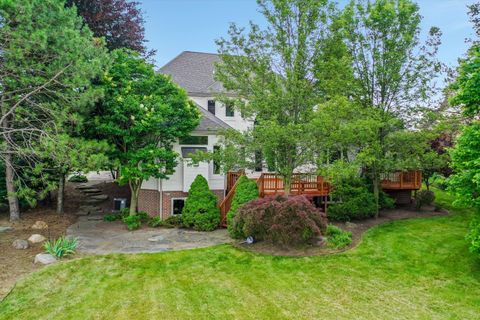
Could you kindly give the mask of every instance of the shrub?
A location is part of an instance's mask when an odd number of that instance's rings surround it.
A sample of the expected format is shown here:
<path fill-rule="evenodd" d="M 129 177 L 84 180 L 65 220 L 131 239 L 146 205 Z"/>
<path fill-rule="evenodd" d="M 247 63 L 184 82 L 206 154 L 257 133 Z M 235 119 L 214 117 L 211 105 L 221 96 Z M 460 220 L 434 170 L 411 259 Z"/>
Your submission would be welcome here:
<path fill-rule="evenodd" d="M 376 204 L 374 194 L 369 189 L 367 182 L 360 178 L 358 179 L 352 179 L 346 182 L 335 185 L 332 194 L 332 198 L 337 202 L 329 206 L 328 213 L 329 219 L 336 221 L 349 221 L 353 219 L 363 219 L 375 216 L 376 210 Z M 394 208 L 395 204 L 395 200 L 383 192 L 380 192 L 379 197 L 379 203 L 380 209 L 385 208 Z"/>
<path fill-rule="evenodd" d="M 56 240 L 49 240 L 44 243 L 44 248 L 46 252 L 58 258 L 62 258 L 71 254 L 74 254 L 77 247 L 77 239 L 69 239 L 62 236 Z"/>
<path fill-rule="evenodd" d="M 133 216 L 128 215 L 130 216 L 123 217 L 122 221 L 125 223 L 129 231 L 130 230 L 135 230 L 139 228 L 140 228 L 142 220 L 140 216 L 136 215 L 131 215 Z"/>
<path fill-rule="evenodd" d="M 178 215 L 172 215 L 168 217 L 165 221 L 173 226 L 179 227 L 183 226 L 183 222 L 182 215 Z"/>
<path fill-rule="evenodd" d="M 352 233 L 347 231 L 345 231 L 340 228 L 330 224 L 331 225 L 328 225 L 326 230 L 327 242 L 327 246 L 334 249 L 341 249 L 347 247 L 352 241 Z"/>
<path fill-rule="evenodd" d="M 257 183 L 253 180 L 249 179 L 245 176 L 240 176 L 232 201 L 230 210 L 227 214 L 227 228 L 229 233 L 232 237 L 237 238 L 241 237 L 241 235 L 236 234 L 233 225 L 233 220 L 236 214 L 239 207 L 248 202 L 252 200 L 257 199 L 259 195 Z"/>
<path fill-rule="evenodd" d="M 270 241 L 275 244 L 292 245 L 306 244 L 314 242 L 316 238 L 324 232 L 326 227 L 326 216 L 303 196 L 287 197 L 280 196 L 276 197 L 268 197 L 255 200 L 249 202 L 239 208 L 236 215 L 233 220 L 233 228 L 235 233 L 244 237 L 251 236 L 258 241 L 265 240 Z"/>
<path fill-rule="evenodd" d="M 183 224 L 187 227 L 192 227 L 196 230 L 209 231 L 216 229 L 220 221 L 220 212 L 217 206 L 217 197 L 209 188 L 207 180 L 202 175 L 197 175 L 191 186 L 182 212 Z"/>
<path fill-rule="evenodd" d="M 181 215 L 174 215 L 176 216 L 171 216 L 164 220 L 163 220 L 158 216 L 153 217 L 149 220 L 148 225 L 151 227 L 162 227 L 171 228 L 178 227 L 182 225 L 182 222 Z"/>
<path fill-rule="evenodd" d="M 121 214 L 117 213 L 111 213 L 113 214 L 108 214 L 104 215 L 103 220 L 106 221 L 110 222 L 118 220 L 120 220 L 124 217 Z"/>
<path fill-rule="evenodd" d="M 434 202 L 435 198 L 435 196 L 433 192 L 429 190 L 421 190 L 417 192 L 415 198 L 415 205 L 417 209 L 421 209 L 422 206 L 426 205 L 430 205 Z"/>
<path fill-rule="evenodd" d="M 85 183 L 89 181 L 85 175 L 77 174 L 79 175 L 73 175 L 73 176 L 69 178 L 69 182 Z"/>
<path fill-rule="evenodd" d="M 136 213 L 136 217 L 137 215 L 141 221 L 142 222 L 146 222 L 150 220 L 150 216 L 145 212 L 144 211 L 140 211 Z"/>

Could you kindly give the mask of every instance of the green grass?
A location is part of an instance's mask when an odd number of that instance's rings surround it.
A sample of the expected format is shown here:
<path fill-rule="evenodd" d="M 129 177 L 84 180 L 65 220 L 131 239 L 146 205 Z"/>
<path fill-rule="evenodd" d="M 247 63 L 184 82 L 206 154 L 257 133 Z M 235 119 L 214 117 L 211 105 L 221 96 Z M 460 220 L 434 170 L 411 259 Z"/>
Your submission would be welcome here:
<path fill-rule="evenodd" d="M 480 262 L 469 253 L 464 239 L 470 214 L 468 209 L 457 209 L 448 217 L 411 220 L 394 222 L 370 230 L 359 247 L 344 254 L 318 257 L 294 258 L 263 256 L 241 251 L 227 245 L 204 249 L 156 254 L 116 255 L 89 257 L 47 267 L 19 282 L 16 288 L 0 305 L 0 319 L 180 319 L 184 318 L 207 319 L 256 319 L 260 318 L 279 319 L 478 319 L 480 315 Z M 442 193 L 437 201 L 446 206 L 452 201 Z"/>

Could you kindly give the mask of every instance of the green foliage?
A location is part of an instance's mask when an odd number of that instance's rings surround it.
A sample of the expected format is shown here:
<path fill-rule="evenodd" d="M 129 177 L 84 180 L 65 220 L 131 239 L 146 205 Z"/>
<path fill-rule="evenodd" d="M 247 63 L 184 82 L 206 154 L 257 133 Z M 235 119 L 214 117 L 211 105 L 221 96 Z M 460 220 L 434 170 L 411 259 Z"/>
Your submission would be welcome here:
<path fill-rule="evenodd" d="M 362 179 L 356 178 L 358 179 L 351 179 L 335 185 L 332 193 L 332 197 L 336 202 L 329 206 L 327 213 L 329 218 L 335 221 L 348 221 L 352 219 L 362 219 L 372 217 L 375 215 L 376 209 L 376 205 L 374 195 L 370 192 L 366 182 Z"/>
<path fill-rule="evenodd" d="M 332 20 L 336 20 L 337 12 L 331 4 L 326 1 L 277 1 L 259 0 L 258 5 L 268 25 L 264 28 L 252 23 L 248 32 L 234 24 L 230 26 L 228 39 L 220 39 L 217 43 L 222 61 L 216 68 L 215 76 L 227 90 L 237 92 L 237 98 L 222 97 L 225 101 L 234 102 L 235 107 L 248 117 L 255 117 L 255 126 L 250 130 L 243 132 L 241 137 L 232 135 L 227 137 L 223 154 L 227 163 L 236 160 L 238 165 L 243 168 L 247 159 L 255 159 L 260 153 L 268 166 L 283 177 L 285 190 L 289 191 L 293 170 L 301 166 L 311 163 L 315 139 L 312 122 L 315 106 L 321 102 L 331 99 L 330 95 L 338 94 L 338 87 L 348 82 L 343 80 L 351 75 L 348 57 L 344 59 L 343 55 L 347 54 L 340 35 L 339 26 L 332 27 Z M 232 157 L 230 152 L 233 145 L 237 147 L 237 156 Z M 253 161 L 246 164 L 251 168 L 257 164 Z M 318 80 L 315 75 L 325 77 Z M 349 74 L 344 76 L 344 71 Z"/>
<path fill-rule="evenodd" d="M 418 211 L 422 207 L 426 205 L 432 205 L 435 200 L 435 195 L 433 191 L 427 190 L 421 190 L 416 193 L 415 200 L 415 205 Z"/>
<path fill-rule="evenodd" d="M 112 54 L 113 63 L 110 69 L 106 72 L 101 80 L 101 85 L 105 94 L 92 126 L 93 135 L 107 139 L 115 148 L 109 154 L 111 160 L 121 167 L 119 183 L 129 183 L 132 193 L 130 215 L 135 213 L 139 190 L 143 181 L 152 177 L 165 179 L 174 172 L 177 162 L 177 153 L 173 151 L 172 144 L 178 138 L 186 135 L 199 124 L 199 113 L 194 104 L 189 100 L 185 91 L 172 82 L 170 78 L 154 71 L 153 65 L 149 64 L 135 52 L 124 50 L 114 50 Z"/>
<path fill-rule="evenodd" d="M 103 218 L 104 221 L 112 222 L 113 221 L 122 220 L 123 218 L 123 216 L 121 214 L 117 213 L 113 213 L 111 214 L 105 214 Z"/>
<path fill-rule="evenodd" d="M 348 246 L 352 241 L 352 233 L 347 231 L 345 231 L 340 228 L 330 224 L 328 225 L 327 226 L 326 232 L 327 240 L 327 246 L 334 249 L 342 249 Z"/>
<path fill-rule="evenodd" d="M 46 252 L 58 258 L 61 258 L 69 255 L 74 254 L 78 244 L 77 238 L 69 239 L 62 236 L 56 240 L 49 240 L 44 243 L 44 248 Z"/>
<path fill-rule="evenodd" d="M 129 215 L 127 216 L 122 218 L 122 220 L 130 231 L 135 230 L 140 228 L 142 221 L 141 217 L 137 215 Z"/>
<path fill-rule="evenodd" d="M 238 181 L 234 196 L 233 197 L 230 210 L 227 214 L 227 228 L 230 235 L 235 238 L 241 237 L 241 235 L 235 234 L 235 230 L 233 227 L 233 220 L 236 214 L 239 207 L 248 202 L 257 198 L 258 198 L 259 194 L 257 183 L 253 180 L 249 179 L 245 176 L 241 176 Z"/>
<path fill-rule="evenodd" d="M 196 230 L 209 231 L 216 229 L 220 221 L 220 212 L 217 203 L 218 200 L 216 196 L 209 188 L 207 180 L 201 175 L 197 175 L 190 187 L 186 201 L 182 213 L 183 224 L 187 227 L 192 227 Z"/>
<path fill-rule="evenodd" d="M 477 212 L 472 220 L 470 224 L 470 229 L 466 236 L 466 240 L 468 241 L 469 245 L 469 250 L 473 253 L 480 256 L 480 213 Z"/>
<path fill-rule="evenodd" d="M 161 217 L 157 216 L 154 217 L 149 220 L 148 225 L 155 228 L 158 227 L 164 227 L 168 228 L 181 227 L 182 225 L 182 219 L 181 215 L 173 215 L 175 216 L 170 216 L 166 219 L 161 219 Z"/>
<path fill-rule="evenodd" d="M 84 175 L 80 174 L 76 174 L 72 176 L 71 176 L 68 181 L 71 182 L 79 183 L 83 183 L 88 182 L 88 178 Z"/>
<path fill-rule="evenodd" d="M 251 236 L 257 241 L 267 240 L 277 245 L 302 245 L 315 243 L 325 230 L 327 220 L 325 214 L 319 210 L 309 201 L 303 196 L 292 196 L 288 197 L 280 196 L 275 197 L 266 197 L 253 200 L 240 207 L 233 221 L 234 234 L 243 237 Z"/>

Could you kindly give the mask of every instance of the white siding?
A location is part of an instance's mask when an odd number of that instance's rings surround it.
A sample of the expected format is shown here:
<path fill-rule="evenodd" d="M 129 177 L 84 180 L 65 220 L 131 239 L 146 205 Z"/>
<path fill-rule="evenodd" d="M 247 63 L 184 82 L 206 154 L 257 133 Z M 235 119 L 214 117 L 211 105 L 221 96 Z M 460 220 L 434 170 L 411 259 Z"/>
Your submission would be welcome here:
<path fill-rule="evenodd" d="M 215 116 L 223 121 L 229 125 L 233 128 L 240 131 L 245 131 L 253 125 L 253 121 L 244 119 L 241 116 L 240 112 L 236 109 L 234 113 L 234 117 L 226 117 L 226 109 L 224 105 L 220 102 L 216 100 L 216 111 Z M 195 102 L 201 107 L 206 110 L 208 110 L 208 100 L 215 100 L 215 97 L 201 97 L 191 96 L 190 98 Z"/>

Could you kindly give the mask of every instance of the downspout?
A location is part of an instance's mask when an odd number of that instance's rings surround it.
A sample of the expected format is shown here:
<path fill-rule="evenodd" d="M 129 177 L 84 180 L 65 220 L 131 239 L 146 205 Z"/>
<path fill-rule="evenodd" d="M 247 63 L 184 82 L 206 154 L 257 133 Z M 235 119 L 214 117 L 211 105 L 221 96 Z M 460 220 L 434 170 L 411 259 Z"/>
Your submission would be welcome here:
<path fill-rule="evenodd" d="M 163 192 L 162 179 L 158 179 L 157 182 L 157 188 L 160 194 L 159 199 L 159 215 L 160 219 L 164 219 L 162 218 L 163 208 Z"/>

